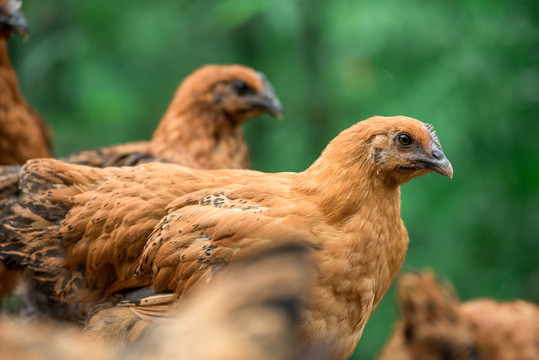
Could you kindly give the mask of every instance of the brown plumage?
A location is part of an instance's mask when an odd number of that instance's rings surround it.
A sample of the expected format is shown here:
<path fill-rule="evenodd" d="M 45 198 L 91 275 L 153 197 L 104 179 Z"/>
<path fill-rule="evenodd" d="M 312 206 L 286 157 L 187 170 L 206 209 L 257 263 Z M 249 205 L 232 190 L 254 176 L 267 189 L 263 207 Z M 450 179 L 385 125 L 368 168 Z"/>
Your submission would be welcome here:
<path fill-rule="evenodd" d="M 50 132 L 43 118 L 29 105 L 20 91 L 16 74 L 11 64 L 8 49 L 7 40 L 14 31 L 24 36 L 26 35 L 26 22 L 20 10 L 21 0 L 0 0 L 0 134 L 0 165 L 8 165 L 23 164 L 31 158 L 51 157 L 51 149 Z"/>
<path fill-rule="evenodd" d="M 192 73 L 181 83 L 150 141 L 142 141 L 110 146 L 98 149 L 77 152 L 61 159 L 67 162 L 95 167 L 129 166 L 156 161 L 175 163 L 197 169 L 242 169 L 251 167 L 248 147 L 243 136 L 241 126 L 250 119 L 265 113 L 278 117 L 282 116 L 282 107 L 270 84 L 262 73 L 241 65 L 207 65 Z M 19 167 L 1 167 L 0 172 L 0 195 L 18 196 L 17 186 L 12 186 L 19 177 Z M 49 153 L 34 157 L 49 157 Z M 24 158 L 21 164 L 29 158 Z"/>
<path fill-rule="evenodd" d="M 64 159 L 68 162 L 99 167 L 134 165 L 157 160 L 175 163 L 198 169 L 251 168 L 249 150 L 244 138 L 241 127 L 248 119 L 267 113 L 280 118 L 282 110 L 281 104 L 263 74 L 245 66 L 235 65 L 207 65 L 195 71 L 181 83 L 150 141 L 129 143 L 96 150 L 84 151 L 71 155 Z"/>
<path fill-rule="evenodd" d="M 26 101 L 19 88 L 17 76 L 10 60 L 7 42 L 12 33 L 15 32 L 22 36 L 27 36 L 26 21 L 21 11 L 21 0 L 0 0 L 0 165 L 13 165 L 22 164 L 32 158 L 51 157 L 51 148 L 50 131 L 42 117 Z M 18 277 L 17 272 L 7 270 L 4 265 L 0 262 L 0 300 L 15 288 Z M 14 187 L 8 190 L 16 192 L 18 188 Z M 9 187 L 5 186 L 3 192 L 7 191 Z M 7 181 L 12 181 L 11 177 L 7 177 Z"/>
<path fill-rule="evenodd" d="M 539 306 L 522 301 L 500 302 L 489 299 L 480 299 L 461 303 L 452 290 L 438 283 L 431 271 L 420 274 L 404 274 L 399 281 L 399 304 L 402 318 L 380 356 L 379 360 L 411 360 L 415 359 L 436 360 L 476 360 L 480 359 L 499 360 L 516 360 L 539 359 Z"/>
<path fill-rule="evenodd" d="M 104 344 L 96 342 L 85 342 L 81 341 L 81 332 L 79 328 L 63 326 L 58 326 L 58 324 L 46 321 L 33 322 L 32 324 L 26 324 L 14 319 L 4 318 L 0 323 L 0 358 L 14 360 L 49 360 L 94 359 L 111 360 L 118 359 L 117 354 L 118 350 Z"/>
<path fill-rule="evenodd" d="M 162 325 L 149 328 L 147 338 L 125 348 L 86 337 L 83 342 L 79 328 L 64 329 L 44 322 L 24 326 L 13 321 L 1 321 L 0 326 L 0 358 L 17 360 L 50 359 L 121 359 L 142 360 L 146 359 L 237 360 L 257 359 L 262 360 L 297 360 L 302 359 L 317 360 L 330 359 L 331 347 L 323 344 L 310 348 L 303 348 L 297 338 L 300 322 L 300 310 L 307 297 L 308 290 L 315 274 L 313 261 L 307 248 L 293 241 L 283 241 L 281 245 L 268 247 L 227 268 L 217 280 L 194 289 L 181 305 L 171 311 Z M 105 327 L 102 336 L 106 339 L 113 328 Z M 126 308 L 122 308 L 127 316 L 132 313 Z M 135 322 L 130 328 L 138 327 Z"/>
<path fill-rule="evenodd" d="M 155 131 L 150 141 L 135 142 L 75 153 L 63 159 L 68 162 L 98 167 L 115 166 L 130 166 L 153 161 L 172 162 L 198 169 L 247 168 L 251 166 L 248 147 L 243 136 L 241 127 L 247 120 L 265 113 L 280 117 L 282 111 L 281 104 L 263 74 L 245 66 L 235 65 L 208 65 L 199 69 L 185 79 L 179 87 L 159 125 Z M 51 301 L 43 294 L 44 288 L 36 289 L 31 285 L 24 293 L 28 293 L 24 302 L 25 306 L 40 313 L 57 318 L 72 320 L 78 313 L 78 309 L 66 309 Z M 4 199 L 18 197 L 19 168 L 11 167 L 0 169 L 0 192 Z M 16 278 L 12 272 L 4 274 L 0 268 L 0 296 L 10 293 L 16 283 Z M 49 156 L 43 153 L 41 157 Z"/>
<path fill-rule="evenodd" d="M 12 216 L 3 219 L 0 225 L 0 256 L 9 261 L 28 266 L 42 278 L 55 282 L 61 299 L 74 302 L 97 301 L 129 288 L 147 286 L 157 291 L 173 291 L 179 298 L 194 285 L 211 279 L 219 269 L 265 243 L 279 232 L 307 239 L 314 250 L 319 274 L 311 295 L 314 300 L 304 312 L 303 336 L 309 341 L 326 338 L 336 345 L 338 358 L 348 358 L 353 352 L 366 322 L 388 289 L 404 261 L 409 237 L 400 216 L 400 185 L 418 176 L 434 171 L 452 177 L 452 168 L 445 156 L 431 126 L 414 119 L 399 117 L 375 117 L 361 122 L 342 132 L 330 143 L 316 162 L 304 172 L 269 174 L 244 170 L 225 170 L 203 171 L 167 164 L 154 163 L 130 168 L 94 168 L 69 164 L 55 160 L 37 160 L 27 163 L 22 171 L 21 188 L 26 201 L 11 203 Z"/>

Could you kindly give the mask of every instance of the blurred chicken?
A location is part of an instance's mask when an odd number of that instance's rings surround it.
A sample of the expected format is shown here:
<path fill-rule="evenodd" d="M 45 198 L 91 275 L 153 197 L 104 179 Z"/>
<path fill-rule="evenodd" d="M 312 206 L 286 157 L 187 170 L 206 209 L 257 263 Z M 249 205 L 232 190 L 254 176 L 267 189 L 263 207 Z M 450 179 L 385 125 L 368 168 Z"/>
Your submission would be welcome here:
<path fill-rule="evenodd" d="M 118 166 L 130 166 L 157 160 L 179 164 L 198 169 L 251 168 L 249 150 L 244 138 L 241 127 L 248 120 L 266 113 L 277 117 L 281 117 L 282 107 L 271 86 L 263 74 L 245 66 L 235 65 L 207 65 L 195 71 L 181 83 L 168 108 L 149 142 L 136 142 L 76 153 L 63 159 L 68 162 L 97 167 Z"/>
<path fill-rule="evenodd" d="M 420 274 L 404 274 L 399 281 L 399 302 L 402 320 L 397 326 L 393 335 L 379 357 L 380 360 L 476 360 L 480 359 L 497 360 L 524 360 L 539 359 L 539 309 L 537 305 L 521 301 L 506 302 L 502 303 L 487 299 L 476 300 L 460 303 L 453 291 L 439 284 L 431 272 Z"/>
<path fill-rule="evenodd" d="M 277 232 L 306 239 L 315 252 L 318 277 L 310 295 L 313 300 L 303 314 L 302 337 L 311 344 L 326 338 L 336 346 L 336 359 L 346 359 L 352 354 L 367 321 L 392 283 L 405 258 L 409 237 L 400 216 L 400 185 L 416 177 L 433 171 L 451 177 L 454 171 L 443 152 L 432 126 L 411 118 L 399 117 L 375 117 L 361 122 L 342 132 L 330 143 L 316 162 L 304 172 L 269 174 L 245 170 L 225 170 L 203 171 L 167 164 L 155 163 L 134 167 L 100 169 L 45 159 L 28 162 L 22 170 L 21 190 L 25 199 L 8 204 L 12 215 L 2 218 L 0 225 L 0 256 L 7 261 L 31 268 L 39 279 L 55 283 L 61 299 L 72 302 L 94 302 L 132 288 L 149 287 L 157 292 L 172 292 L 180 298 L 195 284 L 208 281 L 224 266 L 266 244 Z"/>
<path fill-rule="evenodd" d="M 16 360 L 73 359 L 105 359 L 158 360 L 162 359 L 239 360 L 247 359 L 290 360 L 302 359 L 317 360 L 330 359 L 331 347 L 323 344 L 310 349 L 302 348 L 298 335 L 300 323 L 300 310 L 306 299 L 310 285 L 315 273 L 308 249 L 295 241 L 264 249 L 227 268 L 220 277 L 211 283 L 195 288 L 177 308 L 172 310 L 162 325 L 148 329 L 149 334 L 144 341 L 124 348 L 86 338 L 83 342 L 79 330 L 72 328 L 64 329 L 44 323 L 27 326 L 4 320 L 0 324 L 0 358 Z M 127 308 L 122 309 L 131 314 Z"/>
<path fill-rule="evenodd" d="M 90 359 L 111 360 L 119 358 L 117 349 L 102 343 L 96 342 L 83 342 L 80 328 L 72 327 L 60 326 L 56 323 L 48 322 L 43 320 L 29 324 L 25 324 L 18 319 L 3 318 L 0 322 L 0 359 L 19 360 L 57 360 Z"/>
<path fill-rule="evenodd" d="M 10 60 L 7 42 L 13 32 L 23 37 L 27 37 L 27 30 L 26 21 L 21 11 L 22 2 L 18 0 L 0 0 L 0 142 L 0 165 L 11 165 L 22 164 L 32 158 L 47 157 L 51 156 L 51 150 L 50 131 L 44 120 L 26 101 L 19 88 L 17 77 Z M 4 264 L 0 262 L 0 300 L 14 289 L 17 283 L 17 272 L 6 270 Z M 17 167 L 9 167 L 8 170 L 13 170 Z M 10 191 L 18 191 L 15 187 Z"/>
<path fill-rule="evenodd" d="M 27 34 L 26 21 L 21 11 L 21 0 L 0 0 L 0 135 L 0 165 L 9 165 L 22 164 L 32 158 L 51 157 L 51 145 L 49 129 L 43 119 L 26 101 L 20 91 L 16 74 L 11 64 L 8 49 L 7 41 L 13 32 L 25 37 Z"/>
<path fill-rule="evenodd" d="M 172 318 L 168 317 L 152 328 L 150 333 L 143 343 L 145 347 L 154 349 L 152 353 L 147 353 L 140 359 L 171 358 L 179 358 L 177 354 L 186 359 L 239 359 L 291 359 L 329 359 L 332 350 L 329 345 L 322 343 L 312 348 L 304 348 L 300 339 L 301 309 L 307 300 L 308 293 L 315 275 L 313 262 L 307 247 L 299 243 L 285 243 L 278 246 L 269 245 L 269 250 L 260 250 L 244 259 L 226 268 L 222 275 L 210 283 L 194 288 L 178 305 Z M 177 339 L 183 339 L 179 345 Z"/>

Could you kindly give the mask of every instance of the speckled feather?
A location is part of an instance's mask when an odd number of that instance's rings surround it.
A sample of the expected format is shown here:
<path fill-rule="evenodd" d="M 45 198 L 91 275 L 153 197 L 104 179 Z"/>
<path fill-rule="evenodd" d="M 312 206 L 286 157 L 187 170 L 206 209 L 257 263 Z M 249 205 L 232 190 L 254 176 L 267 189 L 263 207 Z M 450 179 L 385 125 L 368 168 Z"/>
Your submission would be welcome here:
<path fill-rule="evenodd" d="M 317 161 L 305 172 L 269 174 L 244 170 L 225 170 L 203 171 L 167 164 L 154 163 L 130 168 L 109 168 L 101 169 L 69 164 L 55 160 L 37 160 L 28 163 L 22 170 L 21 189 L 28 200 L 12 204 L 11 210 L 15 215 L 1 222 L 0 233 L 6 239 L 0 246 L 0 256 L 20 262 L 41 273 L 42 277 L 56 282 L 59 294 L 64 299 L 77 302 L 93 301 L 127 288 L 149 286 L 157 291 L 171 290 L 181 295 L 197 283 L 209 281 L 219 269 L 274 239 L 286 235 L 308 239 L 310 247 L 314 249 L 318 275 L 316 284 L 311 291 L 312 303 L 304 312 L 305 322 L 301 330 L 303 338 L 313 341 L 328 339 L 336 344 L 338 358 L 347 359 L 353 351 L 368 319 L 388 289 L 404 261 L 408 242 L 407 232 L 400 217 L 400 184 L 432 171 L 424 168 L 403 172 L 396 170 L 409 164 L 393 141 L 402 130 L 414 136 L 418 152 L 430 151 L 431 137 L 422 122 L 404 117 L 376 117 L 359 123 L 344 131 L 331 142 Z"/>

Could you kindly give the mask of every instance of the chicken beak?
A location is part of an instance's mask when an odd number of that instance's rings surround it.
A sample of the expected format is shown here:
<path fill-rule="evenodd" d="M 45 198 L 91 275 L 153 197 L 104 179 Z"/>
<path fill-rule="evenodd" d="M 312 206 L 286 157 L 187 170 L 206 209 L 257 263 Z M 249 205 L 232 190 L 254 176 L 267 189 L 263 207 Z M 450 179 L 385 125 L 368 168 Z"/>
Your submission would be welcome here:
<path fill-rule="evenodd" d="M 15 19 L 15 25 L 13 25 L 13 27 L 15 31 L 19 36 L 25 40 L 28 39 L 28 29 L 27 24 L 25 19 L 21 14 L 21 17 Z"/>
<path fill-rule="evenodd" d="M 264 95 L 263 101 L 267 110 L 269 114 L 273 116 L 279 120 L 281 120 L 283 116 L 282 114 L 283 110 L 282 105 L 280 101 L 274 92 L 273 88 L 269 82 L 265 81 L 264 84 L 264 91 L 265 97 Z"/>
<path fill-rule="evenodd" d="M 272 116 L 278 119 L 279 120 L 283 120 L 282 107 L 279 102 L 279 104 L 278 105 L 274 105 L 270 107 L 268 107 L 268 113 Z"/>
<path fill-rule="evenodd" d="M 430 169 L 442 175 L 452 178 L 453 176 L 453 169 L 452 165 L 441 150 L 433 150 L 430 155 L 430 156 L 415 160 L 419 166 L 423 168 Z"/>
<path fill-rule="evenodd" d="M 282 119 L 283 115 L 282 116 L 283 109 L 280 101 L 276 95 L 271 84 L 269 82 L 265 77 L 264 73 L 257 72 L 257 74 L 263 84 L 263 90 L 262 94 L 258 94 L 250 99 L 251 105 L 262 109 L 267 113 L 272 116 L 280 120 Z"/>

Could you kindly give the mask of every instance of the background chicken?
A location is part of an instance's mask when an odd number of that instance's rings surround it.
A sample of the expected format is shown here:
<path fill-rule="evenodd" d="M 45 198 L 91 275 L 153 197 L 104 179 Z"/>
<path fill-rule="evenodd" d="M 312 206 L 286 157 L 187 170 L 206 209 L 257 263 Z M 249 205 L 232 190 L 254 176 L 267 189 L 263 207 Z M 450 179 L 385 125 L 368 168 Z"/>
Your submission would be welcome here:
<path fill-rule="evenodd" d="M 0 129 L 0 165 L 24 164 L 25 161 L 32 158 L 49 157 L 51 153 L 50 131 L 43 119 L 26 101 L 20 91 L 16 74 L 11 64 L 7 42 L 13 31 L 22 36 L 27 36 L 26 21 L 20 9 L 22 4 L 20 0 L 0 0 L 0 7 Z"/>
<path fill-rule="evenodd" d="M 29 266 L 42 279 L 55 282 L 61 299 L 73 302 L 93 302 L 127 289 L 147 286 L 157 292 L 170 291 L 180 297 L 196 283 L 208 281 L 223 266 L 247 254 L 280 232 L 309 239 L 309 246 L 315 249 L 318 278 L 311 294 L 313 301 L 304 313 L 303 338 L 312 343 L 324 338 L 336 345 L 336 358 L 347 359 L 356 346 L 366 322 L 379 303 L 402 265 L 408 244 L 407 232 L 400 217 L 400 185 L 413 178 L 433 171 L 452 177 L 452 167 L 444 155 L 432 126 L 407 117 L 375 117 L 359 123 L 344 131 L 329 144 L 317 161 L 304 172 L 269 174 L 244 170 L 226 170 L 204 171 L 157 163 L 137 167 L 101 169 L 69 164 L 55 160 L 38 160 L 27 163 L 22 172 L 21 188 L 26 200 L 12 203 L 10 210 L 13 215 L 2 220 L 0 255 L 9 262 Z"/>
<path fill-rule="evenodd" d="M 135 165 L 140 163 L 158 160 L 175 163 L 199 169 L 248 168 L 252 165 L 249 158 L 249 150 L 244 138 L 241 127 L 247 120 L 266 113 L 280 118 L 282 111 L 281 103 L 273 92 L 272 87 L 263 74 L 241 65 L 208 65 L 199 69 L 185 79 L 179 87 L 162 119 L 149 142 L 137 142 L 89 151 L 85 151 L 68 156 L 65 161 L 97 167 Z"/>
<path fill-rule="evenodd" d="M 76 328 L 61 328 L 56 325 L 44 322 L 27 325 L 5 320 L 0 323 L 0 358 L 17 360 L 72 359 L 129 359 L 133 360 L 158 359 L 222 359 L 226 360 L 259 359 L 286 360 L 298 359 L 321 360 L 331 358 L 331 347 L 325 343 L 309 349 L 302 348 L 297 338 L 300 321 L 300 309 L 305 300 L 315 272 L 308 248 L 299 244 L 297 240 L 284 240 L 280 246 L 271 246 L 251 255 L 226 269 L 217 281 L 198 287 L 178 308 L 173 310 L 160 326 L 150 329 L 148 337 L 143 341 L 126 348 L 85 338 L 83 342 L 81 331 Z"/>
<path fill-rule="evenodd" d="M 181 83 L 150 141 L 134 142 L 92 150 L 77 152 L 62 159 L 68 162 L 98 167 L 117 166 L 131 166 L 142 163 L 154 161 L 170 162 L 201 169 L 242 168 L 250 168 L 249 150 L 244 138 L 241 127 L 249 119 L 266 113 L 281 118 L 282 110 L 281 103 L 274 93 L 271 85 L 262 73 L 241 65 L 207 65 L 194 72 Z M 18 172 L 18 168 L 8 168 L 14 173 Z M 47 153 L 38 157 L 48 157 Z M 2 174 L 9 172 L 2 169 Z"/>
<path fill-rule="evenodd" d="M 13 32 L 25 37 L 27 34 L 26 21 L 21 11 L 21 1 L 15 0 L 0 0 L 0 165 L 11 165 L 22 164 L 27 160 L 32 158 L 47 157 L 51 156 L 51 149 L 50 132 L 44 120 L 26 101 L 19 88 L 17 77 L 10 60 L 7 41 Z M 6 269 L 0 261 L 0 300 L 17 285 L 17 273 Z M 12 189 L 16 192 L 16 187 Z"/>
<path fill-rule="evenodd" d="M 420 274 L 404 274 L 399 281 L 399 304 L 402 320 L 396 327 L 393 335 L 379 357 L 380 360 L 410 360 L 414 359 L 467 360 L 483 359 L 496 360 L 522 360 L 539 358 L 539 306 L 522 301 L 505 302 L 501 303 L 488 299 L 473 300 L 461 304 L 452 290 L 438 283 L 431 271 Z"/>

